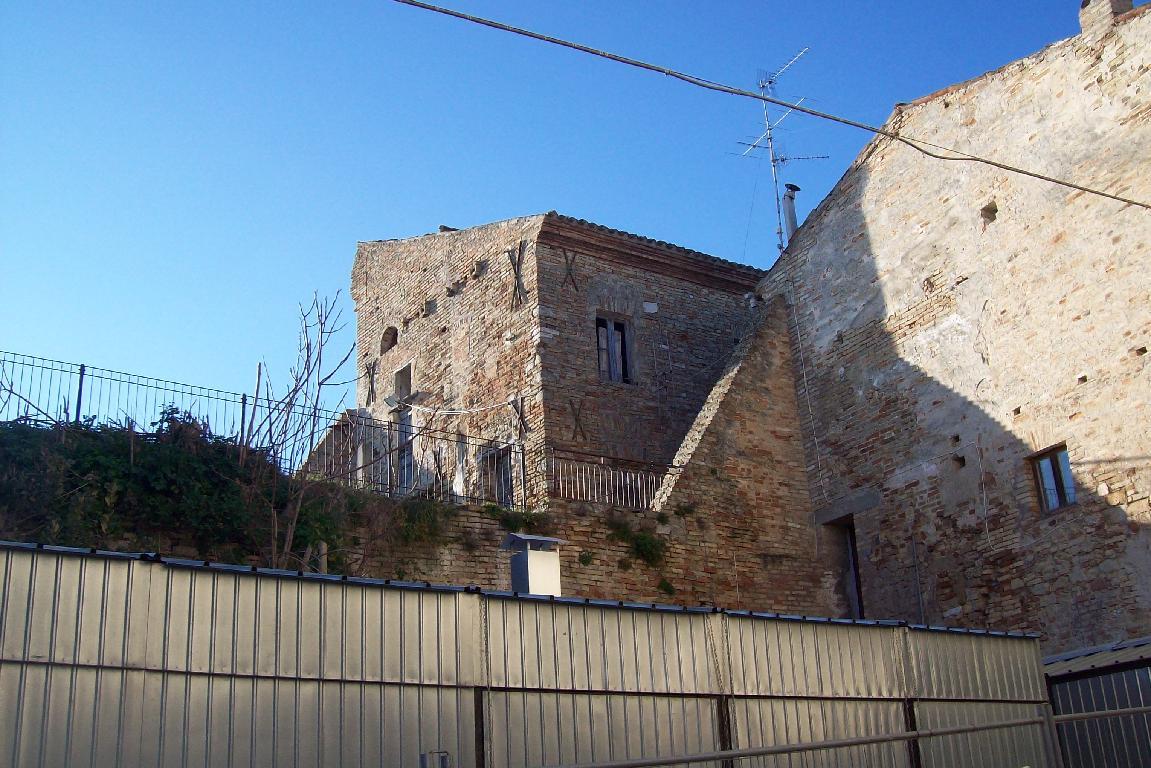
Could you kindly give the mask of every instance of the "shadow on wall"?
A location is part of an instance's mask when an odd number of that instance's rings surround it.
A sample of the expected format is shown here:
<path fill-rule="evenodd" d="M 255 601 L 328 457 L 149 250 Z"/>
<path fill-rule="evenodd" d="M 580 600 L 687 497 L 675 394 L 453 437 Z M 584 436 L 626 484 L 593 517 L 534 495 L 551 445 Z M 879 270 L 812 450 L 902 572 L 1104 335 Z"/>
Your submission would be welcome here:
<path fill-rule="evenodd" d="M 764 294 L 785 293 L 791 302 L 798 392 L 816 523 L 829 527 L 856 561 L 843 589 L 870 617 L 1040 632 L 1050 650 L 1151 633 L 1151 532 L 1122 506 L 1147 495 L 1147 432 L 1125 452 L 1098 437 L 1117 418 L 1112 409 L 1146 398 L 1146 358 L 1121 360 L 1128 374 L 1059 381 L 1044 393 L 1033 381 L 1090 366 L 1076 358 L 1077 346 L 1045 344 L 1033 331 L 1066 321 L 1076 311 L 1060 302 L 1022 295 L 1040 289 L 1016 282 L 1001 266 L 1020 258 L 1015 268 L 1044 257 L 1025 238 L 1056 237 L 1064 225 L 1055 212 L 1068 204 L 1063 191 L 1038 190 L 1053 206 L 1050 216 L 1030 207 L 1031 223 L 1016 222 L 995 241 L 986 236 L 1000 214 L 994 202 L 964 208 L 952 201 L 944 180 L 932 216 L 920 219 L 926 207 L 883 205 L 888 188 L 869 189 L 868 167 L 883 168 L 893 147 L 872 145 L 871 156 L 849 173 L 803 227 L 762 287 Z M 1049 490 L 1050 503 L 1041 501 L 1035 477 L 1039 451 L 1066 446 L 1075 484 Z M 1093 277 L 1085 259 L 1078 278 L 1042 287 L 1053 294 Z M 1059 454 L 1053 452 L 1047 484 L 1059 475 Z M 1057 361 L 1039 359 L 1056 351 Z"/>

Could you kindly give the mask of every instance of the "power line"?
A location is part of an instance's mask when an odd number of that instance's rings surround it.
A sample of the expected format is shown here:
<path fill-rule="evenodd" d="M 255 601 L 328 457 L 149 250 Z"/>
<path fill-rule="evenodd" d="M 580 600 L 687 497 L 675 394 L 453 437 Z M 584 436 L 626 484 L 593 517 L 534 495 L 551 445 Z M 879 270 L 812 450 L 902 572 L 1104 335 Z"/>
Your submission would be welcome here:
<path fill-rule="evenodd" d="M 662 74 L 702 88 L 732 95 L 753 99 L 783 107 L 814 117 L 849 126 L 902 143 L 927 156 L 938 160 L 980 163 L 1012 173 L 1023 175 L 1082 192 L 1151 210 L 1151 203 L 1142 202 L 965 152 L 892 132 L 882 128 L 817 110 L 766 95 L 737 88 L 670 69 L 502 23 L 414 0 L 392 0 L 396 2 L 449 16 L 488 27 L 575 50 L 619 63 Z M 928 147 L 950 154 L 941 154 L 931 151 Z"/>

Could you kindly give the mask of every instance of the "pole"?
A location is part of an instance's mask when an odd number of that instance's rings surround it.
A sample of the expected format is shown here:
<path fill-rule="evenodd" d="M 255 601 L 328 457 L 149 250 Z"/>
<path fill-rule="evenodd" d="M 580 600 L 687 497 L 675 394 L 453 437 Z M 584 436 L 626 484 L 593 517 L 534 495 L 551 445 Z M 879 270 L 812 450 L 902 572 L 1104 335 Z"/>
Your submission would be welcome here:
<path fill-rule="evenodd" d="M 81 412 L 83 397 L 83 389 L 86 370 L 85 364 L 80 364 L 79 369 L 79 376 L 78 380 L 76 404 L 75 421 L 77 423 L 81 422 Z"/>

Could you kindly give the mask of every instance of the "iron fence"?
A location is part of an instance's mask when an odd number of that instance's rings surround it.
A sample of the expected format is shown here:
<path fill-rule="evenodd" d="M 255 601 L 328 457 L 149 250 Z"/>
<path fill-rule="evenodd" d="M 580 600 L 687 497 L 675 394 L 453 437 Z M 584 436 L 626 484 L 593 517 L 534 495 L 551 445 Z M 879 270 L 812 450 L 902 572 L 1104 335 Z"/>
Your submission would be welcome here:
<path fill-rule="evenodd" d="M 394 422 L 377 420 L 350 409 L 334 420 L 321 441 L 310 454 L 302 469 L 307 474 L 395 497 L 423 496 L 461 503 L 492 503 L 511 508 L 525 506 L 526 471 L 524 449 L 521 443 L 485 439 L 416 426 L 405 420 Z"/>
<path fill-rule="evenodd" d="M 673 466 L 636 462 L 560 449 L 551 449 L 546 453 L 549 497 L 606 504 L 616 507 L 643 509 L 650 507 L 667 474 L 679 468 Z"/>
<path fill-rule="evenodd" d="M 167 418 L 193 419 L 206 434 L 263 451 L 288 475 L 303 471 L 309 476 L 396 497 L 425 496 L 457 502 L 492 503 L 515 508 L 525 505 L 525 464 L 522 444 L 428 429 L 402 417 L 396 422 L 376 420 L 357 410 L 334 411 L 288 404 L 271 399 L 22 354 L 0 351 L 0 422 L 19 421 L 40 424 L 77 424 L 143 429 L 162 427 Z"/>

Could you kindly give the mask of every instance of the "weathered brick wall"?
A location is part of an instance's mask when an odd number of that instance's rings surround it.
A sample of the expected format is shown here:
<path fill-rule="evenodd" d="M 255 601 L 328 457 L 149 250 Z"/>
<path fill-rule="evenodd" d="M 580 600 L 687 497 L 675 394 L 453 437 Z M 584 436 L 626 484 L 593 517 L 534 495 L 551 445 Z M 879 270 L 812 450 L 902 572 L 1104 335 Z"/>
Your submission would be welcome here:
<path fill-rule="evenodd" d="M 683 469 L 667 476 L 653 509 L 678 515 L 684 509 L 706 525 L 684 551 L 684 572 L 677 575 L 694 593 L 734 595 L 740 607 L 833 616 L 846 612 L 842 580 L 844 544 L 842 532 L 813 526 L 788 324 L 788 311 L 784 299 L 778 297 L 762 311 L 758 328 L 741 344 L 695 420 L 673 462 Z"/>
<path fill-rule="evenodd" d="M 539 278 L 540 354 L 547 439 L 552 446 L 601 455 L 657 463 L 668 463 L 740 338 L 750 330 L 753 317 L 749 297 L 761 272 L 697 254 L 704 266 L 687 278 L 663 271 L 664 249 L 673 254 L 684 249 L 651 245 L 620 234 L 604 235 L 593 225 L 567 223 L 559 216 L 546 221 L 536 253 Z M 634 334 L 631 363 L 635 380 L 631 383 L 604 381 L 597 368 L 596 314 L 625 320 Z M 739 282 L 733 285 L 716 282 L 708 269 L 735 271 Z M 640 251 L 653 251 L 653 260 L 646 265 L 625 262 L 628 256 Z"/>
<path fill-rule="evenodd" d="M 716 463 L 693 471 L 668 510 L 634 510 L 624 505 L 548 498 L 544 484 L 544 447 L 576 450 L 580 455 L 669 463 L 741 341 L 745 350 L 758 318 L 751 293 L 761 272 L 660 243 L 553 214 L 410 239 L 360 244 L 353 275 L 361 373 L 375 366 L 375 401 L 368 406 L 368 380 L 361 381 L 359 403 L 380 419 L 392 418 L 382 400 L 390 392 L 393 372 L 411 361 L 420 406 L 459 409 L 501 401 L 514 392 L 525 397 L 527 463 L 533 480 L 531 504 L 547 512 L 553 533 L 571 542 L 561 552 L 565 592 L 595 597 L 708 603 L 765 609 L 837 612 L 825 568 L 814 565 L 816 540 L 803 499 L 795 493 L 803 484 L 796 429 L 791 375 L 777 322 L 758 331 L 777 337 L 739 366 L 747 391 L 717 395 L 725 404 L 699 460 Z M 361 568 L 380 575 L 508 587 L 507 556 L 496 549 L 503 532 L 481 509 L 461 511 L 435 543 L 377 545 Z M 605 382 L 598 371 L 595 320 L 598 314 L 628 322 L 633 382 Z M 509 412 L 491 411 L 464 417 L 418 415 L 418 424 L 505 440 L 516 435 Z M 523 294 L 513 307 L 513 274 L 504 252 L 524 241 Z M 753 446 L 757 425 L 731 410 L 779 414 L 762 447 Z M 620 526 L 663 545 L 660 561 L 646 562 Z M 389 326 L 398 329 L 395 347 L 381 353 L 380 340 Z M 713 446 L 733 440 L 743 446 L 734 453 Z M 775 479 L 757 491 L 755 485 L 770 474 Z"/>
<path fill-rule="evenodd" d="M 462 416 L 438 415 L 418 410 L 413 415 L 416 426 L 500 441 L 523 439 L 529 449 L 538 449 L 543 438 L 538 359 L 535 344 L 539 328 L 534 309 L 537 294 L 534 241 L 543 217 L 518 218 L 461 231 L 449 231 L 409 239 L 359 243 L 352 278 L 352 296 L 356 303 L 358 371 L 363 376 L 358 385 L 357 403 L 383 422 L 394 418 L 383 400 L 393 389 L 395 371 L 411 363 L 416 404 L 425 408 L 465 410 L 503 404 L 512 396 L 523 397 L 523 415 L 529 429 L 521 435 L 518 417 L 511 407 L 501 406 Z M 519 296 L 515 296 L 516 276 L 507 252 L 521 253 L 522 249 Z M 389 327 L 398 330 L 395 346 L 381 353 L 381 340 Z M 366 374 L 374 366 L 374 402 L 368 404 L 372 382 Z M 445 456 L 444 461 L 454 464 L 455 456 Z"/>
<path fill-rule="evenodd" d="M 798 311 L 799 402 L 808 426 L 807 453 L 817 520 L 855 513 L 867 615 L 1040 631 L 1050 650 L 1151 633 L 1151 403 L 1151 371 L 1145 351 L 1151 340 L 1151 215 L 1147 211 L 983 166 L 928 159 L 901 143 L 879 138 L 870 144 L 832 193 L 810 217 L 761 288 L 765 295 L 787 294 Z M 1009 162 L 1141 200 L 1151 200 L 1151 15 L 1141 8 L 1108 28 L 1060 42 L 1027 59 L 899 109 L 886 127 L 909 136 Z M 1028 455 L 1065 441 L 1071 457 L 1080 503 L 1048 513 L 1041 513 Z"/>

